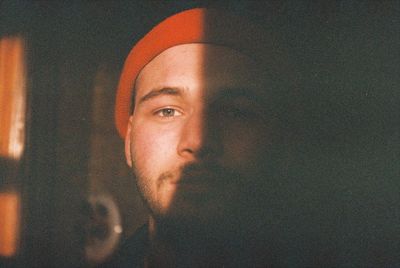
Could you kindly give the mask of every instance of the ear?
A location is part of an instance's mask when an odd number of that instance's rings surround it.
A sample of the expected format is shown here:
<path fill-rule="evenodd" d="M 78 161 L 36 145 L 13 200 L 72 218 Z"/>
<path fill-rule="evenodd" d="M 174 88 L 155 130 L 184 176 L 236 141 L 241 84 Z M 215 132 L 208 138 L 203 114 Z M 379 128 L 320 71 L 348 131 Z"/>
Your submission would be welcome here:
<path fill-rule="evenodd" d="M 130 116 L 127 128 L 127 132 L 125 138 L 125 153 L 126 161 L 129 167 L 132 167 L 131 149 L 131 144 L 132 124 L 133 116 Z"/>

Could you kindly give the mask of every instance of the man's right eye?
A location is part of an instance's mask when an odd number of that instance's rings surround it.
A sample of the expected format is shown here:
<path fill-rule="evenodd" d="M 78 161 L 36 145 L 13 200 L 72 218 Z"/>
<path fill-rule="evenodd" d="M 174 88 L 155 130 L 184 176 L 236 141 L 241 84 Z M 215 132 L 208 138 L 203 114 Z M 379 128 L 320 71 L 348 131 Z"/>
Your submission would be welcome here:
<path fill-rule="evenodd" d="M 173 108 L 162 108 L 164 109 L 157 110 L 154 114 L 160 117 L 173 117 L 182 115 L 182 113 L 177 110 Z"/>

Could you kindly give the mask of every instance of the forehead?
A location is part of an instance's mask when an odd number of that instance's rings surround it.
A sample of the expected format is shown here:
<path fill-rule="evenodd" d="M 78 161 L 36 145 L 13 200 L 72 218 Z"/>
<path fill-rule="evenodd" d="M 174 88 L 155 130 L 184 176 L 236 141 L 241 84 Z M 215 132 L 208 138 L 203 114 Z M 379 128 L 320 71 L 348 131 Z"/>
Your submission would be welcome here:
<path fill-rule="evenodd" d="M 136 96 L 145 94 L 150 91 L 156 88 L 171 87 L 177 87 L 199 89 L 209 91 L 213 91 L 224 88 L 251 88 L 255 90 L 260 88 L 263 81 L 260 69 L 250 57 L 235 50 L 222 46 L 206 44 L 185 44 L 172 47 L 164 51 L 147 64 L 142 70 L 139 75 L 136 82 Z"/>

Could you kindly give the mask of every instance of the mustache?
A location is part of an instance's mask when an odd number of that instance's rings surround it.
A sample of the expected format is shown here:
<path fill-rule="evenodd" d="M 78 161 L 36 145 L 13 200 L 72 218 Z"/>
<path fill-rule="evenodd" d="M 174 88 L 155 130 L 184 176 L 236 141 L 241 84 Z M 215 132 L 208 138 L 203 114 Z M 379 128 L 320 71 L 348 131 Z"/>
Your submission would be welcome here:
<path fill-rule="evenodd" d="M 160 176 L 160 180 L 171 180 L 177 183 L 206 183 L 217 184 L 235 181 L 237 181 L 240 176 L 239 174 L 231 169 L 222 166 L 216 163 L 194 163 L 185 164 L 173 172 L 165 172 Z"/>
<path fill-rule="evenodd" d="M 226 168 L 216 163 L 193 163 L 185 165 L 181 168 L 181 178 L 183 183 L 187 182 L 192 183 L 198 182 L 217 183 L 222 183 L 228 181 L 236 181 L 237 178 L 239 178 L 239 175 L 231 169 Z"/>

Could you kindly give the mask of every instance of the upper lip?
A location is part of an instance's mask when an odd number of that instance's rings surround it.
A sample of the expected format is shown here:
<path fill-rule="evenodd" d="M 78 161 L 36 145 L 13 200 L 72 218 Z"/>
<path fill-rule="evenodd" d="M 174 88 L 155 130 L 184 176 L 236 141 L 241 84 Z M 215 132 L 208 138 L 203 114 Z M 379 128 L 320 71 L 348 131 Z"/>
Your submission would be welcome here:
<path fill-rule="evenodd" d="M 180 179 L 174 183 L 181 184 L 214 184 L 219 182 L 223 178 L 227 176 L 228 172 L 226 169 L 218 165 L 211 163 L 193 163 L 184 166 L 181 170 L 181 174 Z"/>

